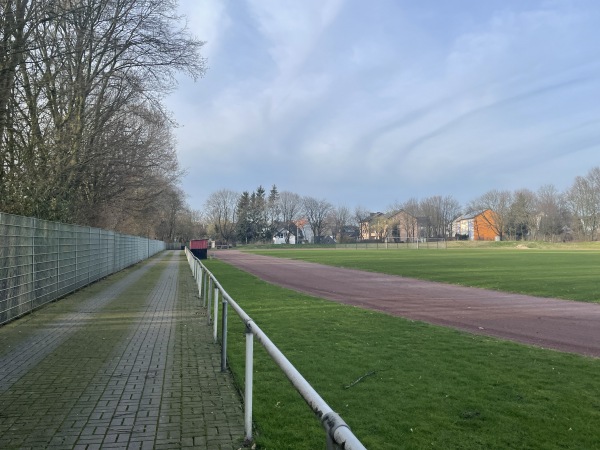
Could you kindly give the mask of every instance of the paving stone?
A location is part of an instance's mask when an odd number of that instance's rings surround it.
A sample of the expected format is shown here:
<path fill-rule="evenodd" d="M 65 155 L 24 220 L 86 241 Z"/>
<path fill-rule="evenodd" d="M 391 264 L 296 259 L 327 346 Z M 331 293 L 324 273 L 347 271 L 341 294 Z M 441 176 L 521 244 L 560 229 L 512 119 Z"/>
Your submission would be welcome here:
<path fill-rule="evenodd" d="M 197 287 L 189 270 L 179 270 L 182 265 L 187 269 L 187 262 L 179 252 L 166 252 L 132 272 L 102 292 L 81 302 L 74 313 L 65 314 L 25 337 L 22 342 L 0 356 L 0 448 L 67 448 L 91 450 L 97 448 L 129 448 L 134 449 L 171 448 L 239 448 L 243 437 L 243 408 L 230 374 L 220 372 L 220 347 L 212 342 L 212 332 L 197 296 Z M 19 333 L 19 324 L 15 323 L 8 329 L 0 328 L 0 345 L 3 333 Z M 158 277 L 143 277 L 154 268 L 161 272 Z M 131 298 L 118 297 L 125 292 L 132 292 Z M 141 297 L 137 294 L 140 290 L 148 293 Z M 35 314 L 44 314 L 44 307 Z"/>

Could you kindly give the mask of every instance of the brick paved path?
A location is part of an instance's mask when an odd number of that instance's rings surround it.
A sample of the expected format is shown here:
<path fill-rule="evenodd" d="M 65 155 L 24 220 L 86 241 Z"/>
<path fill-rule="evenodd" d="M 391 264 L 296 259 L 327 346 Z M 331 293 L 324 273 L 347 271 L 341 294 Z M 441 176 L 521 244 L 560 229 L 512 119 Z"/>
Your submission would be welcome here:
<path fill-rule="evenodd" d="M 242 406 L 229 373 L 221 373 L 219 347 L 212 343 L 211 331 L 197 297 L 196 287 L 182 252 L 167 252 L 132 270 L 115 283 L 105 280 L 106 287 L 90 297 L 85 290 L 51 305 L 21 320 L 0 328 L 0 448 L 71 448 L 84 449 L 107 448 L 162 448 L 239 449 L 244 435 Z"/>

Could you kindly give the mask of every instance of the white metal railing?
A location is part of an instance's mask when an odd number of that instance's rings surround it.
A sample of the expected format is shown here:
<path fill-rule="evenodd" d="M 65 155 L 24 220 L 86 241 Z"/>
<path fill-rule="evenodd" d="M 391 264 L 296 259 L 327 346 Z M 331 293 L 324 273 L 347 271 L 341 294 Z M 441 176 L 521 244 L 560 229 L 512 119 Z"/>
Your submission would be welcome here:
<path fill-rule="evenodd" d="M 45 304 L 162 251 L 165 247 L 164 242 L 136 236 L 131 236 L 101 229 L 60 223 L 33 218 L 13 215 L 0 212 L 0 325 L 17 318 Z"/>
<path fill-rule="evenodd" d="M 322 398 L 252 319 L 228 294 L 209 270 L 185 247 L 187 259 L 198 287 L 199 294 L 203 301 L 203 305 L 207 310 L 208 325 L 213 324 L 213 340 L 217 344 L 218 322 L 218 303 L 220 294 L 222 305 L 221 328 L 221 371 L 227 371 L 227 336 L 228 306 L 230 305 L 246 326 L 245 387 L 244 398 L 245 438 L 248 443 L 252 440 L 252 396 L 253 374 L 253 343 L 255 338 L 263 345 L 267 352 L 287 377 L 312 410 L 325 429 L 327 449 L 332 450 L 342 449 L 349 450 L 366 450 L 362 443 L 357 439 L 348 426 L 342 419 Z"/>

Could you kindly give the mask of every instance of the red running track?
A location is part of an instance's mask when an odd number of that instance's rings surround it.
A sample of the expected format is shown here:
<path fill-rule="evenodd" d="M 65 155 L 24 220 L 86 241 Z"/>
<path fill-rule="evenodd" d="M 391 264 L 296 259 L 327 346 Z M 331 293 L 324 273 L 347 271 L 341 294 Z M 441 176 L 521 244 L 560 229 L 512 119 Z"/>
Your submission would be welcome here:
<path fill-rule="evenodd" d="M 502 338 L 532 345 L 596 357 L 600 357 L 600 304 L 587 303 L 529 296 L 418 280 L 396 276 L 328 266 L 308 262 L 256 255 L 232 250 L 214 252 L 215 257 L 271 283 L 315 296 L 411 319 L 452 327 L 474 333 Z"/>

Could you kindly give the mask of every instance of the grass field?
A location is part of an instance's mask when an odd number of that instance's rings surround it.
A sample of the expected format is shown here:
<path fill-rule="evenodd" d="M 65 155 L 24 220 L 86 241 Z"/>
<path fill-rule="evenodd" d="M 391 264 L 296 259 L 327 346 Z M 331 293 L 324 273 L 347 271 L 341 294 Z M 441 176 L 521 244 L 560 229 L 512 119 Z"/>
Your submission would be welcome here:
<path fill-rule="evenodd" d="M 521 249 L 513 247 L 462 248 L 450 248 L 442 250 L 352 250 L 285 249 L 253 250 L 253 252 L 267 255 L 306 260 L 340 267 L 353 268 L 441 282 L 526 294 L 543 297 L 550 297 L 590 302 L 600 302 L 600 249 L 596 246 L 591 250 L 555 249 Z"/>
<path fill-rule="evenodd" d="M 348 423 L 368 449 L 507 449 L 587 449 L 600 448 L 600 396 L 600 360 L 530 347 L 407 320 L 307 296 L 270 285 L 217 260 L 208 260 L 207 264 L 225 288 L 252 317 L 324 398 Z M 255 366 L 254 416 L 258 430 L 257 444 L 261 449 L 307 449 L 324 448 L 324 434 L 309 409 L 262 349 L 257 348 Z M 432 271 L 440 282 L 457 276 L 456 264 L 476 261 L 459 282 L 472 285 L 504 267 L 505 276 L 518 279 L 518 271 L 508 269 L 521 257 L 512 251 L 475 254 L 463 251 L 378 253 L 371 256 L 364 252 L 309 251 L 302 252 L 302 258 L 343 266 L 363 268 L 368 259 L 368 269 L 411 276 Z M 244 361 L 243 325 L 233 313 L 230 317 L 229 354 L 231 368 L 239 384 L 243 383 Z M 585 257 L 559 252 L 557 258 L 564 264 L 576 263 L 589 274 Z M 582 291 L 593 292 L 591 276 L 580 279 Z M 543 256 L 532 253 L 528 257 L 544 261 Z M 543 269 L 533 268 L 536 275 L 543 278 Z M 487 261 L 487 269 L 476 267 Z M 599 254 L 589 254 L 596 262 Z M 503 281 L 498 277 L 496 289 Z"/>

